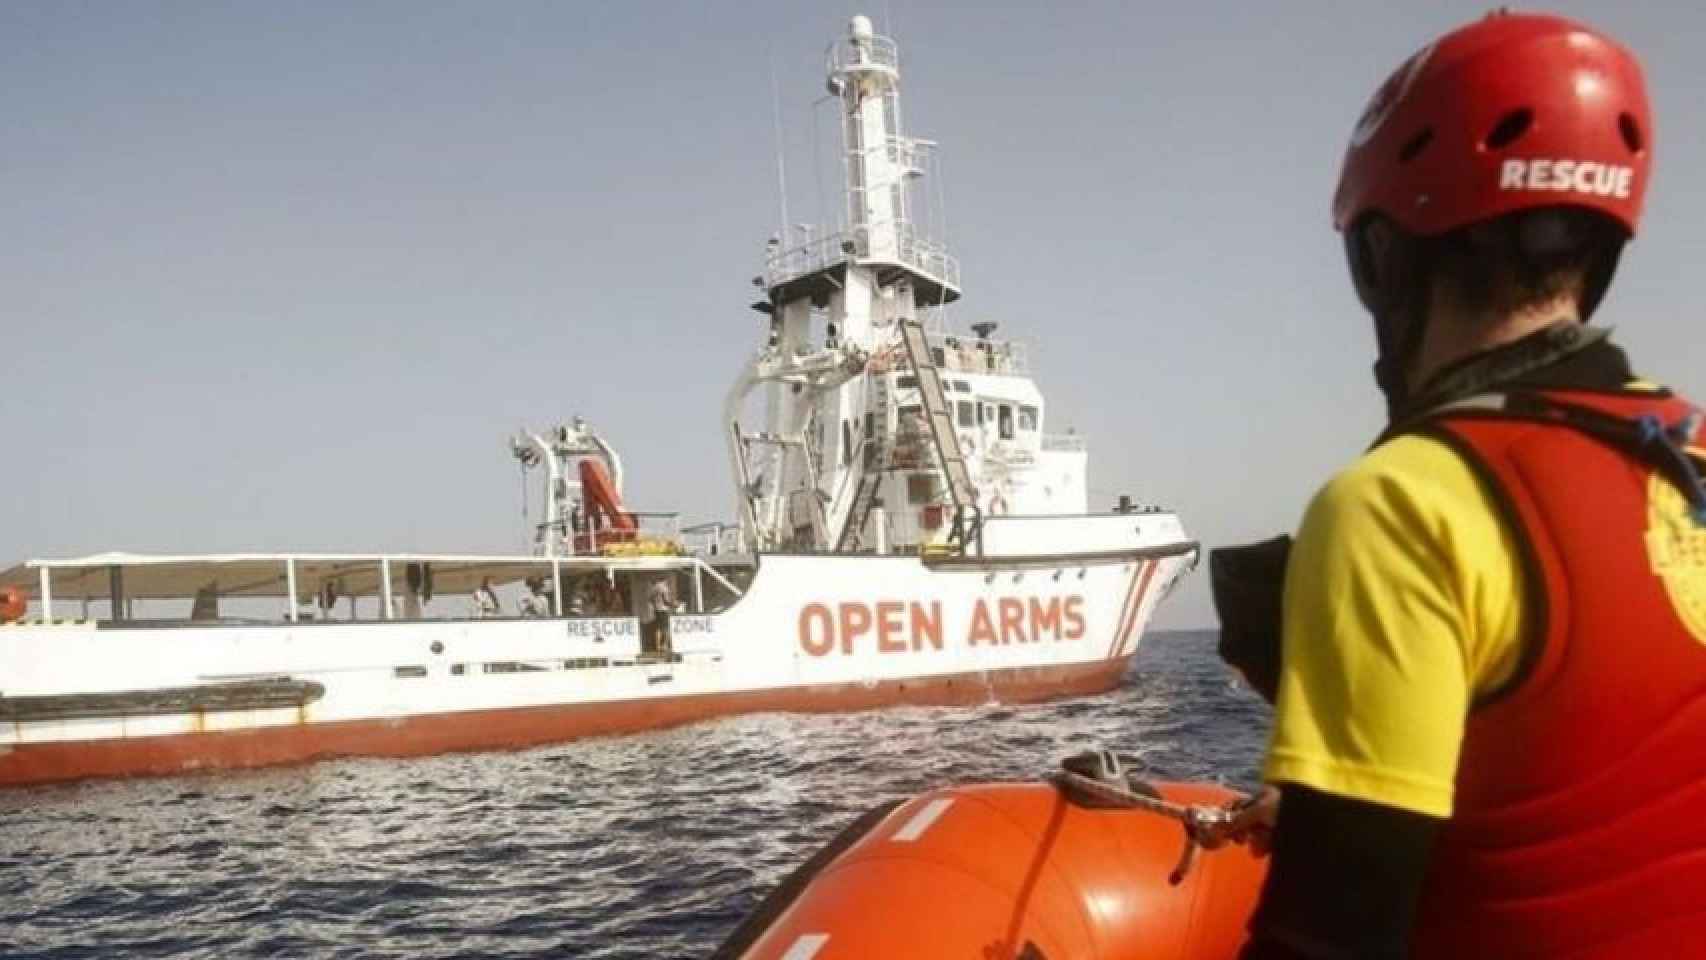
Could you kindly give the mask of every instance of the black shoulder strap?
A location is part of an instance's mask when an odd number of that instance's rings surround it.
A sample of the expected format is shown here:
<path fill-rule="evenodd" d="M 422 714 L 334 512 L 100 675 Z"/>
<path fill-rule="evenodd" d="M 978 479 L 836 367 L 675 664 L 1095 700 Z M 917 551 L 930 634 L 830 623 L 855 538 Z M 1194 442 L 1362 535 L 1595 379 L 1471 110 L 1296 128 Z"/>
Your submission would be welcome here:
<path fill-rule="evenodd" d="M 1535 390 L 1491 391 L 1437 406 L 1383 431 L 1375 446 L 1402 434 L 1431 432 L 1428 428 L 1447 418 L 1487 418 L 1516 420 L 1560 426 L 1577 431 L 1635 461 L 1650 465 L 1678 489 L 1687 501 L 1695 521 L 1706 527 L 1706 456 L 1691 444 L 1706 419 L 1706 413 L 1695 407 L 1672 423 L 1666 424 L 1657 413 L 1646 413 L 1630 418 L 1588 406 L 1564 401 Z"/>

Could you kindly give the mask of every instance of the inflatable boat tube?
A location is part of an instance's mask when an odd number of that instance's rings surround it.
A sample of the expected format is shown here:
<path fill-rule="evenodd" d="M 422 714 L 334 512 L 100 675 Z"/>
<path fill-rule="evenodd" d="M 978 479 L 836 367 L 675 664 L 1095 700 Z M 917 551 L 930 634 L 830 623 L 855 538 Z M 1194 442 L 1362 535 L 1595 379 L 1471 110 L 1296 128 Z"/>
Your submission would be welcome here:
<path fill-rule="evenodd" d="M 1266 866 L 1238 844 L 1200 853 L 1178 874 L 1187 836 L 1180 822 L 1148 811 L 1089 807 L 1051 783 L 958 786 L 873 810 L 844 831 L 766 898 L 715 954 L 713 960 L 830 960 L 834 958 L 976 958 L 980 960 L 1212 960 L 1229 960 L 1237 954 Z M 1217 785 L 1155 784 L 1164 800 L 1191 806 L 1222 806 L 1236 797 Z"/>

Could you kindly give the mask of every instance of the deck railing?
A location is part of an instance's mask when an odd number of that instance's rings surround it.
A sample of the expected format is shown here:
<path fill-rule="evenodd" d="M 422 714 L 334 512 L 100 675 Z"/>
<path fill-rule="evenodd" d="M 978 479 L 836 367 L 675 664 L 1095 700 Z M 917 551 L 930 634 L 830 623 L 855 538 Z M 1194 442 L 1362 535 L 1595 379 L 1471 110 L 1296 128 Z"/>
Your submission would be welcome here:
<path fill-rule="evenodd" d="M 815 236 L 800 244 L 771 255 L 766 262 L 763 280 L 767 287 L 772 288 L 850 260 L 897 263 L 909 267 L 950 287 L 959 288 L 960 272 L 958 260 L 946 252 L 945 245 L 922 236 L 915 224 L 904 220 L 860 226 L 849 230 Z"/>
<path fill-rule="evenodd" d="M 950 372 L 979 373 L 1010 375 L 1028 374 L 1030 368 L 1027 348 L 1022 342 L 1007 340 L 985 340 L 967 336 L 944 334 L 928 334 L 927 340 L 937 365 Z"/>
<path fill-rule="evenodd" d="M 850 37 L 841 39 L 830 46 L 827 56 L 827 67 L 830 74 L 873 69 L 884 69 L 897 72 L 899 65 L 898 44 L 891 38 L 873 35 L 856 40 Z"/>
<path fill-rule="evenodd" d="M 743 532 L 738 524 L 709 523 L 685 529 L 682 534 L 682 544 L 690 554 L 704 558 L 720 555 L 740 555 L 748 552 Z"/>
<path fill-rule="evenodd" d="M 1027 375 L 1031 371 L 1027 346 L 1020 341 L 983 340 L 970 336 L 930 333 L 925 336 L 935 365 L 947 373 L 1010 375 Z M 874 353 L 869 362 L 868 371 L 874 374 L 894 372 L 906 373 L 909 369 L 904 350 L 896 343 Z M 917 384 L 904 381 L 898 385 L 898 389 L 913 389 Z M 955 399 L 964 395 L 950 388 L 949 399 Z"/>
<path fill-rule="evenodd" d="M 637 529 L 626 530 L 584 522 L 576 526 L 566 519 L 552 525 L 543 523 L 536 525 L 535 553 L 541 556 L 590 556 L 629 550 L 650 553 L 680 552 L 684 547 L 678 512 L 630 512 L 637 522 Z M 547 538 L 553 538 L 555 543 L 546 543 Z"/>

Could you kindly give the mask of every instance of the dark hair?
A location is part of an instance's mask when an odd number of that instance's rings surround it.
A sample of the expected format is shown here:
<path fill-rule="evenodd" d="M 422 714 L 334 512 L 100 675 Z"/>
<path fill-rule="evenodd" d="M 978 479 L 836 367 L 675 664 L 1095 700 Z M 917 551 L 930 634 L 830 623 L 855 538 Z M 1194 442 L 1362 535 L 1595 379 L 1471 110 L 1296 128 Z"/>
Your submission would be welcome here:
<path fill-rule="evenodd" d="M 1577 301 L 1584 320 L 1602 296 L 1627 235 L 1620 225 L 1602 214 L 1581 208 L 1553 207 L 1514 213 L 1459 229 L 1441 237 L 1434 271 L 1447 290 L 1464 310 L 1477 316 L 1500 316 L 1569 295 Z"/>

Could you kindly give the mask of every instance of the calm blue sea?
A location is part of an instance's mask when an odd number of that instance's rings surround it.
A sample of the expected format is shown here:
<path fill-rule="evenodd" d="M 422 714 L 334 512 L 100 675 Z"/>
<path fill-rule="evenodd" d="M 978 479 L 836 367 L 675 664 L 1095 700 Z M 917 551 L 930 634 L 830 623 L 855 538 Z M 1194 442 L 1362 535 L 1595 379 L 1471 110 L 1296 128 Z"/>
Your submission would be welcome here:
<path fill-rule="evenodd" d="M 1151 635 L 1121 688 L 1096 698 L 1022 707 L 912 708 L 831 716 L 755 715 L 644 735 L 592 740 L 523 752 L 392 761 L 346 760 L 296 768 L 0 791 L 0 957 L 168 957 L 583 957 L 592 960 L 705 956 L 773 884 L 854 816 L 883 800 L 966 779 L 1035 779 L 1069 752 L 1100 744 L 1142 756 L 1157 777 L 1251 783 L 1268 727 L 1268 711 L 1254 696 L 1233 687 L 1214 654 L 1212 632 Z"/>

